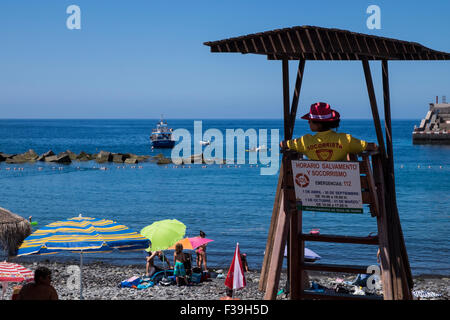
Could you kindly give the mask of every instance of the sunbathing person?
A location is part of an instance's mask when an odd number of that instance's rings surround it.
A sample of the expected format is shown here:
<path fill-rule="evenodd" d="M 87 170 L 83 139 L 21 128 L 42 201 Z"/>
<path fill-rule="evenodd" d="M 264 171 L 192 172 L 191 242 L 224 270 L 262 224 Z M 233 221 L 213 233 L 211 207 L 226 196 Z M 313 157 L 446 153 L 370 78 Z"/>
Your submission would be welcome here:
<path fill-rule="evenodd" d="M 310 112 L 300 118 L 308 120 L 311 131 L 318 132 L 314 135 L 307 134 L 299 138 L 280 142 L 280 148 L 287 148 L 305 154 L 310 160 L 333 161 L 341 161 L 347 159 L 347 154 L 357 154 L 366 151 L 376 150 L 376 145 L 356 138 L 347 133 L 338 133 L 332 129 L 338 128 L 340 123 L 340 114 L 331 108 L 329 104 L 321 102 L 310 105 Z"/>

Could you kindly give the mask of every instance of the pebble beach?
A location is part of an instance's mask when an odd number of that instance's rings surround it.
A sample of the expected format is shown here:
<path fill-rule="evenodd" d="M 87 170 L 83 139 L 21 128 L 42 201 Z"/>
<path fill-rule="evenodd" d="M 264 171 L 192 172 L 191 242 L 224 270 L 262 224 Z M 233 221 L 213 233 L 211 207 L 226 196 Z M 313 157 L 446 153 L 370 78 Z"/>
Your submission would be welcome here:
<path fill-rule="evenodd" d="M 214 277 L 198 284 L 177 287 L 176 285 L 165 286 L 159 285 L 140 290 L 133 288 L 120 288 L 119 283 L 134 276 L 142 277 L 145 271 L 145 266 L 137 265 L 119 266 L 96 262 L 83 266 L 83 295 L 85 300 L 218 300 L 226 295 L 225 278 L 218 278 Z M 426 300 L 450 300 L 450 277 L 434 275 L 426 276 L 414 276 L 414 287 L 415 299 Z M 77 265 L 77 263 L 43 262 L 39 263 L 21 263 L 33 271 L 39 266 L 44 266 L 52 270 L 52 284 L 57 291 L 60 300 L 79 300 L 79 289 L 70 289 L 67 283 L 70 275 L 67 271 L 68 265 Z M 336 286 L 346 287 L 351 293 L 357 287 L 344 284 L 354 280 L 356 276 L 352 275 L 344 276 L 340 274 L 310 272 L 310 281 L 330 289 L 336 288 Z M 243 300 L 263 300 L 263 293 L 258 288 L 260 273 L 255 269 L 245 273 L 247 283 L 246 287 L 235 292 L 234 297 Z M 10 283 L 7 288 L 4 299 L 10 300 L 14 284 Z M 212 275 L 222 273 L 225 277 L 228 270 L 215 268 L 210 270 Z M 285 289 L 286 279 L 286 273 L 282 272 L 279 289 Z M 281 291 L 277 299 L 285 300 L 289 297 Z M 381 290 L 375 293 L 381 294 Z"/>

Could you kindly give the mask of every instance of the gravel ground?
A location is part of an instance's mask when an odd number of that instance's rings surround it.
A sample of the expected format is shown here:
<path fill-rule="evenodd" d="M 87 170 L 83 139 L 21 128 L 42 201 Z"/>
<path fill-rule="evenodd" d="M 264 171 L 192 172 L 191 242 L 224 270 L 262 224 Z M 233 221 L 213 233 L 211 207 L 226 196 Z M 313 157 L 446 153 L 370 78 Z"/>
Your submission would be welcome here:
<path fill-rule="evenodd" d="M 146 289 L 138 290 L 134 288 L 119 288 L 120 282 L 133 276 L 142 276 L 145 270 L 145 266 L 117 266 L 100 263 L 92 263 L 83 267 L 83 295 L 86 300 L 217 300 L 225 295 L 224 278 L 213 278 L 199 284 L 177 287 L 176 285 L 166 286 L 156 285 Z M 418 276 L 413 278 L 415 284 L 413 291 L 424 300 L 449 300 L 450 294 L 450 276 Z M 61 300 L 74 300 L 79 299 L 79 290 L 69 288 L 68 283 L 70 275 L 67 270 L 70 263 L 45 262 L 38 265 L 48 267 L 52 272 L 52 282 Z M 333 289 L 339 286 L 353 293 L 356 287 L 347 284 L 355 279 L 355 275 L 345 276 L 336 274 L 310 273 L 311 281 L 327 288 Z M 243 289 L 235 292 L 235 297 L 244 300 L 263 300 L 263 293 L 258 290 L 259 278 L 259 272 L 255 271 L 246 272 L 247 286 Z M 5 299 L 11 299 L 13 283 L 8 285 L 5 295 Z M 285 288 L 286 280 L 286 274 L 282 272 L 279 289 Z M 22 264 L 33 270 L 38 266 L 36 263 Z M 276 299 L 288 299 L 286 294 L 280 293 Z M 220 273 L 218 269 L 209 269 L 211 271 Z M 225 277 L 228 269 L 222 269 Z"/>

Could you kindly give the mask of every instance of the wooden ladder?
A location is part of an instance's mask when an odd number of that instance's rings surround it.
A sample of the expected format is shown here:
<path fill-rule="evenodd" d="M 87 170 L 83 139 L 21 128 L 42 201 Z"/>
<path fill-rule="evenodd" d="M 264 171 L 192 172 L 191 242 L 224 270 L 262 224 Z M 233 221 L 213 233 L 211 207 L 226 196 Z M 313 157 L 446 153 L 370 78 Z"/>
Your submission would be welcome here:
<path fill-rule="evenodd" d="M 384 198 L 384 183 L 381 159 L 378 152 L 365 152 L 359 155 L 360 161 L 356 155 L 347 157 L 349 161 L 359 162 L 363 204 L 369 204 L 371 216 L 377 219 L 378 235 L 368 237 L 325 234 L 308 234 L 302 233 L 302 211 L 296 207 L 296 201 L 292 169 L 292 160 L 298 160 L 304 158 L 301 154 L 291 151 L 284 151 L 276 200 L 280 205 L 275 204 L 269 236 L 266 248 L 266 254 L 261 275 L 260 290 L 265 291 L 265 299 L 275 299 L 277 292 L 286 241 L 288 245 L 288 277 L 290 281 L 290 293 L 291 299 L 349 299 L 356 300 L 381 298 L 376 296 L 362 296 L 347 294 L 330 294 L 305 291 L 304 287 L 304 271 L 318 271 L 366 274 L 369 266 L 340 265 L 309 263 L 304 261 L 304 249 L 306 241 L 371 245 L 378 245 L 380 250 L 380 262 L 381 276 L 384 298 L 391 299 L 392 280 L 390 276 L 388 241 L 386 233 L 386 216 Z"/>

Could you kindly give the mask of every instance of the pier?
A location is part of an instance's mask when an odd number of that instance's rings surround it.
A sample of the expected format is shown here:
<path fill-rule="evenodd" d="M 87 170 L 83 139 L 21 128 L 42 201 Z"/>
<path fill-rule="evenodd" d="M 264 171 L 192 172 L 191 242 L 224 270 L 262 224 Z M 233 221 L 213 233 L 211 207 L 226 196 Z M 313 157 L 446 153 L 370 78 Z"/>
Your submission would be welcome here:
<path fill-rule="evenodd" d="M 446 103 L 446 98 L 444 95 L 440 104 L 436 96 L 436 103 L 430 103 L 430 108 L 425 117 L 421 122 L 419 127 L 415 127 L 412 134 L 413 144 L 450 144 L 450 103 Z"/>

